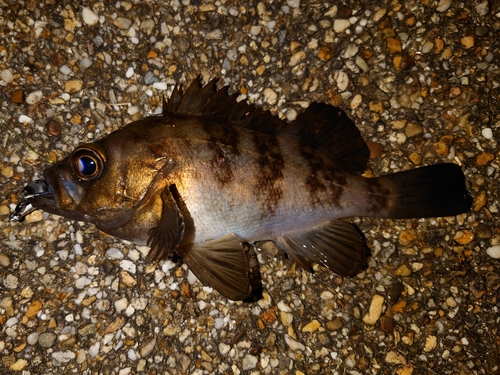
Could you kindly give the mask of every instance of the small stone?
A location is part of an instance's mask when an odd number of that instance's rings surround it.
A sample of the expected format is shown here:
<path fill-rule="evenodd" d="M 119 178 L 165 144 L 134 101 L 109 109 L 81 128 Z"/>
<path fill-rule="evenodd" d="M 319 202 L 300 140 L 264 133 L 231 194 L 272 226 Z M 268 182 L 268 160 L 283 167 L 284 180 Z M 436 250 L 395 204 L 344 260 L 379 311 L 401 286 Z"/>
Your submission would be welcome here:
<path fill-rule="evenodd" d="M 13 103 L 20 104 L 24 102 L 24 94 L 23 90 L 18 89 L 18 90 L 13 91 L 12 96 L 11 94 L 11 99 Z"/>
<path fill-rule="evenodd" d="M 395 276 L 399 276 L 406 277 L 411 275 L 411 270 L 404 264 L 403 264 L 394 271 Z"/>
<path fill-rule="evenodd" d="M 407 362 L 406 358 L 402 355 L 392 350 L 387 353 L 385 359 L 386 362 L 392 364 L 401 364 L 405 365 Z"/>
<path fill-rule="evenodd" d="M 70 94 L 79 92 L 82 88 L 83 84 L 83 81 L 79 79 L 73 79 L 66 82 L 65 81 L 64 88 L 65 92 L 70 93 Z"/>
<path fill-rule="evenodd" d="M 10 166 L 6 166 L 2 168 L 0 172 L 4 177 L 9 178 L 13 177 L 14 173 L 13 168 Z"/>
<path fill-rule="evenodd" d="M 381 316 L 379 320 L 380 328 L 383 332 L 390 333 L 392 333 L 395 327 L 394 320 L 391 318 L 385 316 Z"/>
<path fill-rule="evenodd" d="M 243 358 L 242 365 L 243 370 L 249 370 L 253 369 L 257 366 L 258 360 L 258 358 L 252 355 L 248 354 Z"/>
<path fill-rule="evenodd" d="M 474 40 L 474 36 L 466 36 L 461 39 L 461 43 L 464 48 L 469 49 L 473 47 L 475 43 Z"/>
<path fill-rule="evenodd" d="M 295 351 L 299 350 L 303 351 L 306 349 L 304 345 L 301 343 L 295 340 L 290 336 L 287 334 L 285 334 L 285 341 L 290 348 L 291 350 Z"/>
<path fill-rule="evenodd" d="M 333 27 L 335 32 L 337 33 L 341 33 L 348 29 L 350 26 L 351 25 L 349 20 L 345 19 L 335 19 Z"/>
<path fill-rule="evenodd" d="M 413 375 L 414 373 L 414 368 L 413 364 L 409 363 L 407 363 L 407 364 L 400 367 L 396 370 L 396 375 Z"/>
<path fill-rule="evenodd" d="M 99 22 L 99 18 L 98 14 L 94 12 L 94 11 L 87 7 L 84 7 L 82 10 L 82 16 L 84 23 L 91 26 Z"/>
<path fill-rule="evenodd" d="M 321 325 L 318 320 L 315 319 L 313 320 L 307 324 L 302 328 L 302 332 L 313 333 L 318 330 L 321 326 Z"/>
<path fill-rule="evenodd" d="M 120 273 L 121 281 L 123 284 L 129 287 L 135 286 L 137 283 L 137 281 L 127 272 L 122 270 Z"/>
<path fill-rule="evenodd" d="M 491 258 L 496 259 L 500 259 L 500 245 L 494 245 L 496 246 L 492 246 L 487 249 L 486 252 Z"/>
<path fill-rule="evenodd" d="M 327 48 L 326 46 L 321 48 L 318 54 L 318 58 L 322 61 L 326 62 L 333 58 L 333 54 L 332 50 L 328 47 Z"/>
<path fill-rule="evenodd" d="M 326 328 L 331 331 L 336 331 L 340 329 L 344 326 L 344 322 L 343 321 L 340 317 L 337 317 L 332 320 L 327 322 L 326 324 Z"/>
<path fill-rule="evenodd" d="M 447 11 L 450 7 L 452 3 L 452 0 L 440 0 L 437 6 L 436 10 L 439 12 L 443 12 Z"/>
<path fill-rule="evenodd" d="M 18 277 L 12 274 L 9 274 L 3 278 L 3 285 L 8 289 L 15 289 L 18 287 L 19 281 Z"/>
<path fill-rule="evenodd" d="M 38 338 L 38 344 L 43 347 L 45 348 L 49 348 L 53 346 L 55 342 L 57 336 L 54 333 L 50 332 L 43 332 L 45 333 L 41 333 Z"/>
<path fill-rule="evenodd" d="M 369 311 L 363 318 L 363 322 L 366 324 L 370 325 L 374 325 L 378 320 L 381 314 L 384 302 L 384 297 L 380 295 L 376 294 L 372 297 L 371 305 L 370 303 Z"/>
<path fill-rule="evenodd" d="M 24 369 L 28 363 L 28 361 L 24 359 L 19 359 L 9 367 L 13 371 L 20 371 Z"/>
<path fill-rule="evenodd" d="M 224 356 L 231 350 L 231 346 L 225 343 L 219 343 L 219 353 L 223 356 Z"/>
<path fill-rule="evenodd" d="M 49 119 L 47 123 L 46 122 L 45 127 L 51 136 L 59 136 L 61 133 L 62 128 L 60 124 L 56 121 L 52 119 Z"/>
<path fill-rule="evenodd" d="M 0 79 L 7 84 L 13 83 L 14 77 L 11 71 L 7 69 L 5 69 L 1 71 L 0 75 Z"/>
<path fill-rule="evenodd" d="M 483 128 L 481 132 L 482 136 L 486 139 L 491 139 L 493 137 L 493 133 L 491 128 Z"/>
<path fill-rule="evenodd" d="M 136 272 L 136 267 L 135 263 L 129 260 L 125 259 L 120 261 L 120 266 L 123 270 L 128 272 L 132 274 L 135 274 Z"/>
<path fill-rule="evenodd" d="M 401 42 L 397 39 L 390 37 L 392 38 L 388 38 L 386 43 L 387 45 L 388 52 L 392 54 L 399 53 L 403 52 L 402 51 L 402 46 Z"/>
<path fill-rule="evenodd" d="M 122 328 L 125 324 L 127 320 L 125 317 L 118 317 L 107 327 L 104 333 L 105 335 L 111 333 L 113 333 Z"/>
<path fill-rule="evenodd" d="M 420 165 L 422 161 L 422 158 L 420 154 L 416 152 L 412 152 L 408 157 L 411 162 L 415 165 Z"/>
<path fill-rule="evenodd" d="M 132 24 L 132 21 L 126 18 L 120 17 L 113 21 L 113 24 L 120 29 L 124 30 L 128 30 Z"/>
<path fill-rule="evenodd" d="M 474 233 L 469 230 L 462 230 L 457 232 L 456 232 L 454 236 L 454 240 L 458 243 L 462 245 L 465 245 L 471 242 L 474 238 Z"/>
<path fill-rule="evenodd" d="M 484 0 L 477 3 L 476 2 L 475 9 L 479 16 L 486 16 L 490 11 L 489 7 L 488 0 Z"/>
<path fill-rule="evenodd" d="M 457 306 L 457 303 L 453 297 L 449 297 L 446 299 L 446 303 L 449 307 L 453 308 Z"/>
<path fill-rule="evenodd" d="M 420 124 L 412 122 L 410 122 L 406 125 L 405 130 L 405 134 L 409 137 L 413 137 L 419 135 L 423 132 L 423 128 Z"/>
<path fill-rule="evenodd" d="M 307 56 L 305 52 L 303 51 L 298 51 L 291 57 L 289 62 L 289 66 L 293 67 L 297 65 L 301 62 L 306 59 Z"/>
<path fill-rule="evenodd" d="M 437 347 L 437 337 L 432 335 L 426 338 L 426 340 L 424 348 L 423 347 L 424 352 L 429 352 L 433 350 Z"/>
<path fill-rule="evenodd" d="M 399 235 L 398 237 L 398 241 L 401 245 L 405 246 L 409 246 L 412 242 L 416 240 L 417 236 L 416 231 L 412 230 L 402 230 Z"/>
<path fill-rule="evenodd" d="M 362 95 L 358 94 L 356 94 L 353 98 L 350 103 L 350 108 L 353 109 L 354 109 L 358 108 L 362 101 Z"/>
<path fill-rule="evenodd" d="M 26 315 L 27 318 L 30 319 L 35 316 L 40 311 L 42 307 L 42 303 L 40 301 L 36 300 L 32 302 L 28 308 Z"/>
<path fill-rule="evenodd" d="M 10 259 L 8 256 L 2 253 L 0 253 L 0 266 L 4 267 L 5 268 L 9 266 L 11 264 Z"/>
<path fill-rule="evenodd" d="M 120 313 L 128 307 L 128 299 L 124 297 L 114 302 L 115 309 L 117 313 Z"/>
<path fill-rule="evenodd" d="M 139 352 L 142 358 L 144 358 L 150 355 L 152 352 L 155 346 L 156 342 L 156 338 L 153 338 L 144 344 L 139 348 Z"/>
<path fill-rule="evenodd" d="M 495 155 L 487 152 L 484 152 L 482 153 L 476 157 L 476 164 L 479 166 L 484 166 L 488 164 L 490 162 L 495 159 Z"/>
<path fill-rule="evenodd" d="M 476 196 L 474 200 L 473 210 L 475 211 L 479 211 L 481 209 L 486 205 L 487 201 L 487 196 L 486 191 L 482 190 Z"/>
<path fill-rule="evenodd" d="M 65 363 L 69 362 L 75 358 L 77 356 L 72 351 L 66 350 L 68 351 L 64 351 L 56 352 L 52 353 L 52 359 L 57 362 L 61 363 Z"/>
<path fill-rule="evenodd" d="M 280 319 L 283 326 L 288 327 L 293 321 L 293 314 L 290 312 L 280 311 Z"/>
<path fill-rule="evenodd" d="M 286 2 L 288 6 L 290 6 L 292 8 L 299 8 L 300 6 L 300 0 L 287 0 Z"/>
<path fill-rule="evenodd" d="M 272 105 L 276 104 L 277 100 L 277 94 L 272 89 L 268 88 L 267 87 L 264 91 L 264 99 L 268 104 Z"/>
<path fill-rule="evenodd" d="M 389 290 L 387 297 L 389 303 L 393 304 L 397 303 L 401 295 L 404 290 L 404 285 L 401 283 L 396 282 L 392 284 Z"/>

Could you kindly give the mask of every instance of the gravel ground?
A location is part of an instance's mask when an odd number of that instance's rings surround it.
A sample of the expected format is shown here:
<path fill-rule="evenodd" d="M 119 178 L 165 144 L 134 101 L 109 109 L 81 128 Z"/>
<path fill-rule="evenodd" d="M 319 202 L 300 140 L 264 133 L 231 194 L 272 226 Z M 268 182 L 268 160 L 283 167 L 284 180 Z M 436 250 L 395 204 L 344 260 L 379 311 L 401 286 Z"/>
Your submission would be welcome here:
<path fill-rule="evenodd" d="M 0 0 L 1 163 L 0 167 L 0 373 L 41 374 L 417 374 L 500 374 L 500 235 L 498 213 L 500 168 L 498 163 L 500 8 L 499 1 L 418 0 L 327 2 L 291 0 L 264 3 L 228 0 L 138 1 Z M 374 151 L 367 174 L 378 175 L 448 160 L 463 166 L 474 202 L 471 212 L 459 216 L 424 220 L 393 220 L 355 219 L 365 233 L 373 254 L 367 271 L 351 279 L 340 278 L 322 269 L 311 275 L 286 262 L 268 243 L 260 244 L 258 252 L 265 291 L 263 300 L 253 304 L 233 303 L 196 281 L 186 268 L 173 263 L 150 264 L 144 257 L 148 249 L 110 237 L 90 225 L 35 211 L 24 223 L 9 223 L 8 215 L 20 198 L 21 189 L 48 165 L 44 158 L 59 160 L 79 143 L 92 141 L 141 117 L 160 111 L 162 95 L 170 93 L 175 83 L 189 84 L 199 74 L 206 81 L 215 76 L 243 97 L 291 120 L 313 100 L 341 106 L 353 118 Z M 7 126 L 14 128 L 41 157 L 19 140 Z"/>

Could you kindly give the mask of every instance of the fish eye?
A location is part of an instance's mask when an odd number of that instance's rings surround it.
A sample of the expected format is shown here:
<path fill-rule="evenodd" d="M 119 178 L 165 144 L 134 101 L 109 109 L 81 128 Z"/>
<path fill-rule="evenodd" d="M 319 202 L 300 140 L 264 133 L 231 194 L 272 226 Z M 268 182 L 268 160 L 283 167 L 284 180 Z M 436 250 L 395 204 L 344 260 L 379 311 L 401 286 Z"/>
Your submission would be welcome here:
<path fill-rule="evenodd" d="M 104 154 L 100 148 L 94 145 L 83 145 L 75 149 L 71 156 L 71 165 L 73 173 L 78 179 L 87 181 L 94 180 L 100 177 L 104 169 L 105 159 Z"/>

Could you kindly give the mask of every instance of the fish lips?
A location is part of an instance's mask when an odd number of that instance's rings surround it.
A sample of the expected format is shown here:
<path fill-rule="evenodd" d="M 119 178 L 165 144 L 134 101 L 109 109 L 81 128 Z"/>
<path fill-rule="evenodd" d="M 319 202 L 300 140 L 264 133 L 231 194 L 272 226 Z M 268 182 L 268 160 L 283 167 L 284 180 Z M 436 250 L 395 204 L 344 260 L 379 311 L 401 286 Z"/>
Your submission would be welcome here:
<path fill-rule="evenodd" d="M 74 220 L 88 220 L 82 212 L 76 211 L 79 203 L 84 195 L 84 190 L 80 184 L 76 181 L 71 172 L 57 165 L 44 169 L 44 181 L 46 185 L 46 191 L 42 194 L 37 194 L 30 199 L 30 203 L 36 208 L 58 215 L 64 216 Z"/>

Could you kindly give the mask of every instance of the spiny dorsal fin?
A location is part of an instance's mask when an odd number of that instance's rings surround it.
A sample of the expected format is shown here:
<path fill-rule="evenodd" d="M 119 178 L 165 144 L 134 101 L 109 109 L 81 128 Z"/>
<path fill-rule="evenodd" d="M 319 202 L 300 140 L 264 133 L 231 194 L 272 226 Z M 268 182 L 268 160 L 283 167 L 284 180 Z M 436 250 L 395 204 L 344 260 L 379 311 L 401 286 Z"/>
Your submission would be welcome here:
<path fill-rule="evenodd" d="M 213 120 L 229 122 L 239 126 L 246 127 L 251 129 L 268 133 L 275 133 L 277 129 L 285 124 L 282 120 L 272 114 L 244 101 L 237 102 L 238 93 L 229 94 L 229 87 L 226 86 L 218 90 L 217 87 L 217 78 L 213 79 L 203 87 L 201 77 L 197 77 L 190 85 L 184 93 L 181 88 L 176 86 L 170 98 L 164 102 L 163 115 L 176 114 L 208 117 Z"/>
<path fill-rule="evenodd" d="M 176 86 L 169 100 L 164 103 L 163 115 L 176 114 L 208 117 L 213 120 L 223 121 L 262 132 L 269 133 L 284 132 L 297 139 L 304 144 L 321 151 L 332 160 L 348 171 L 358 174 L 363 173 L 366 169 L 369 156 L 369 151 L 359 131 L 355 125 L 340 108 L 321 103 L 313 103 L 292 122 L 288 124 L 272 114 L 244 101 L 237 102 L 238 93 L 229 94 L 229 88 L 226 86 L 218 90 L 217 85 L 218 79 L 213 79 L 203 87 L 201 77 L 197 77 L 191 84 L 185 92 Z"/>

